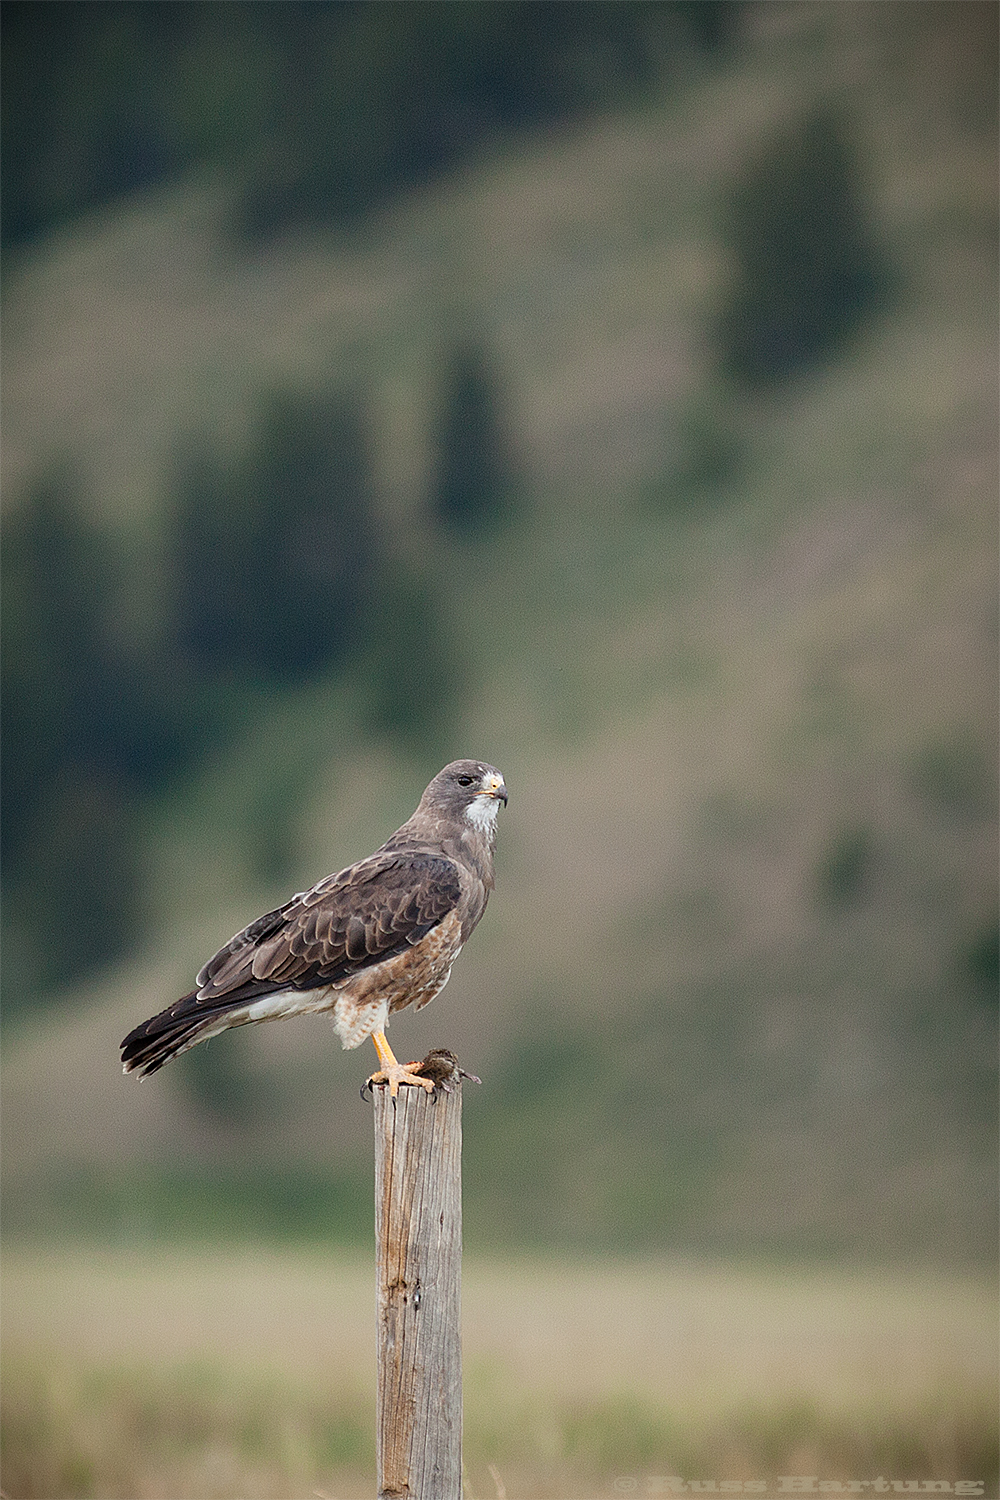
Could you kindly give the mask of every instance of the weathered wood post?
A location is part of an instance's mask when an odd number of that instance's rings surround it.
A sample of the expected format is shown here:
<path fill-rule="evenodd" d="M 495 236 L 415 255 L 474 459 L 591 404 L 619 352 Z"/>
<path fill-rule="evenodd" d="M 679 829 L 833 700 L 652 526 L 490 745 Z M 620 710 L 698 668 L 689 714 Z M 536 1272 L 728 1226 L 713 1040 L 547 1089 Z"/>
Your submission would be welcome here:
<path fill-rule="evenodd" d="M 374 1089 L 377 1268 L 377 1441 L 379 1500 L 460 1500 L 462 1407 L 460 1325 L 461 1242 L 461 1087 L 429 1094 L 419 1087 L 402 1087 L 393 1103 L 386 1088 Z"/>

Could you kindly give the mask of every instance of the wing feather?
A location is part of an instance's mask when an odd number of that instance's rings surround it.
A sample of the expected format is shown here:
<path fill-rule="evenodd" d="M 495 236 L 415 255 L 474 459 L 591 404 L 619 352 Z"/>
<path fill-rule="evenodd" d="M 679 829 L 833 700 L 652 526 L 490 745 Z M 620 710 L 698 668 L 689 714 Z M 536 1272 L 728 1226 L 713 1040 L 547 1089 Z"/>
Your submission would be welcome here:
<path fill-rule="evenodd" d="M 258 919 L 233 937 L 199 972 L 196 989 L 130 1033 L 122 1045 L 125 1065 L 149 1074 L 199 1040 L 216 1021 L 257 998 L 291 988 L 306 990 L 341 981 L 358 971 L 398 954 L 427 934 L 458 905 L 462 894 L 458 867 L 445 854 L 396 850 L 380 853 L 323 881 Z"/>
<path fill-rule="evenodd" d="M 322 881 L 237 934 L 202 968 L 194 1003 L 215 1002 L 227 995 L 244 1000 L 248 985 L 258 995 L 280 987 L 309 988 L 341 980 L 353 972 L 389 957 L 424 937 L 461 899 L 459 869 L 449 857 L 439 853 L 395 851 L 378 855 Z"/>
<path fill-rule="evenodd" d="M 348 960 L 359 961 L 365 958 L 369 952 L 367 940 L 368 934 L 368 927 L 358 914 L 352 914 L 347 923 L 345 939 L 345 950 Z"/>

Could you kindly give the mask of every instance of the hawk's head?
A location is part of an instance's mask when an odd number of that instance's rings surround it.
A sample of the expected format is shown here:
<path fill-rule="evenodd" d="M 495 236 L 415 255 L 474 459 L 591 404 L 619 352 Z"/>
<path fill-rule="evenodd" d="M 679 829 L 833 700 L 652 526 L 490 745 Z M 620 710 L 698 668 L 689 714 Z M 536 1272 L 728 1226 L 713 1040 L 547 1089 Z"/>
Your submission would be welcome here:
<path fill-rule="evenodd" d="M 507 804 L 507 791 L 502 774 L 493 766 L 473 760 L 458 760 L 448 765 L 431 781 L 423 795 L 418 811 L 457 820 L 464 819 L 481 830 L 491 830 L 494 826 L 500 802 Z"/>

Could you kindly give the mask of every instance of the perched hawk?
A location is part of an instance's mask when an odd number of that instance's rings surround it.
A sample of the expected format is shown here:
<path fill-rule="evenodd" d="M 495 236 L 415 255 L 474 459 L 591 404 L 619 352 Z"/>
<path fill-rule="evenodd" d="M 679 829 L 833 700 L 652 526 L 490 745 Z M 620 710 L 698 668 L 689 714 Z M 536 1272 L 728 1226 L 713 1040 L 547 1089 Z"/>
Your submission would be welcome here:
<path fill-rule="evenodd" d="M 355 1048 L 371 1035 L 382 1067 L 369 1082 L 388 1083 L 393 1096 L 401 1083 L 433 1088 L 433 1080 L 415 1075 L 420 1063 L 398 1064 L 384 1035 L 389 1015 L 413 1003 L 418 1009 L 429 1003 L 447 982 L 453 962 L 482 915 L 494 883 L 493 860 L 499 802 L 508 803 L 502 773 L 479 761 L 461 760 L 447 765 L 429 784 L 411 818 L 373 855 L 325 878 L 239 932 L 201 969 L 193 991 L 131 1032 L 121 1044 L 124 1071 L 150 1075 L 175 1056 L 233 1026 L 317 1012 L 330 1012 L 344 1048 Z"/>

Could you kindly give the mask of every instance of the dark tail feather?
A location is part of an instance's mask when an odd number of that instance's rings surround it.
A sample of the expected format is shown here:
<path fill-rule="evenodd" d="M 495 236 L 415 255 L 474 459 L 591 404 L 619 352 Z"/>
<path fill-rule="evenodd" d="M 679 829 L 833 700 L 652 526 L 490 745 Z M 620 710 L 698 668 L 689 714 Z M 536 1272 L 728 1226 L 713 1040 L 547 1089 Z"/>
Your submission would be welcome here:
<path fill-rule="evenodd" d="M 146 1021 L 129 1033 L 121 1044 L 123 1072 L 138 1071 L 141 1077 L 149 1076 L 198 1041 L 202 1033 L 213 1029 L 218 1023 L 221 1013 L 228 1009 L 236 1009 L 231 1002 L 211 1009 L 197 1002 L 195 991 L 166 1010 Z"/>

